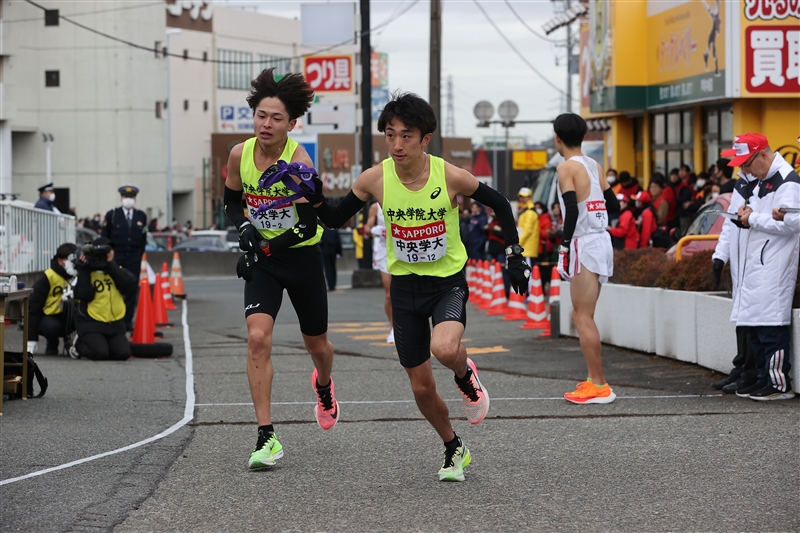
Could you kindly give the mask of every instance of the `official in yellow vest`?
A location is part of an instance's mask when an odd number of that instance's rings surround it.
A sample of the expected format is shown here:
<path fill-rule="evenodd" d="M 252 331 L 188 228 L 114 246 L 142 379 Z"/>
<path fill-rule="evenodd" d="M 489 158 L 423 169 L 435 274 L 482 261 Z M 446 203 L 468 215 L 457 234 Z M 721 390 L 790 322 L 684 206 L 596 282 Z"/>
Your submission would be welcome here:
<path fill-rule="evenodd" d="M 74 291 L 76 301 L 78 308 L 76 315 L 76 327 L 78 335 L 77 353 L 83 358 L 99 360 L 127 360 L 131 354 L 131 347 L 126 335 L 125 319 L 126 309 L 124 294 L 137 283 L 136 277 L 130 272 L 114 262 L 114 251 L 108 238 L 101 237 L 84 247 L 77 263 L 78 276 Z"/>
<path fill-rule="evenodd" d="M 468 254 L 460 237 L 459 193 L 493 208 L 503 233 L 511 285 L 517 293 L 526 293 L 530 268 L 525 264 L 512 210 L 507 199 L 478 180 L 470 173 L 426 152 L 437 126 L 437 119 L 431 105 L 415 94 L 406 93 L 394 97 L 384 108 L 378 120 L 378 130 L 384 133 L 389 157 L 380 164 L 365 170 L 357 179 L 348 195 L 335 207 L 325 203 L 321 181 L 317 180 L 315 191 L 305 197 L 317 210 L 317 215 L 327 226 L 340 227 L 375 196 L 381 207 L 386 225 L 387 268 L 392 277 L 390 291 L 396 347 L 400 363 L 406 370 L 417 405 L 444 443 L 444 462 L 437 475 L 440 481 L 464 481 L 464 468 L 472 462 L 470 452 L 453 430 L 447 406 L 437 391 L 430 358 L 431 354 L 444 366 L 452 370 L 467 418 L 473 424 L 481 423 L 489 410 L 489 394 L 479 381 L 477 369 L 462 342 L 466 321 L 466 304 L 469 294 L 464 272 Z"/>
<path fill-rule="evenodd" d="M 71 243 L 64 243 L 58 247 L 49 268 L 35 281 L 29 303 L 29 339 L 27 348 L 29 353 L 35 354 L 38 347 L 38 336 L 44 336 L 47 341 L 45 355 L 57 355 L 59 347 L 59 338 L 66 338 L 75 328 L 69 312 L 71 308 L 70 296 L 72 292 L 70 284 L 76 273 L 74 263 L 77 246 Z M 67 347 L 65 341 L 65 352 Z"/>
<path fill-rule="evenodd" d="M 537 258 L 539 254 L 540 227 L 537 212 L 535 211 L 532 199 L 532 192 L 530 188 L 522 187 L 518 193 L 518 210 L 519 214 L 517 224 L 520 237 L 520 244 L 524 249 L 523 256 L 531 267 L 533 264 L 532 259 L 527 258 Z"/>

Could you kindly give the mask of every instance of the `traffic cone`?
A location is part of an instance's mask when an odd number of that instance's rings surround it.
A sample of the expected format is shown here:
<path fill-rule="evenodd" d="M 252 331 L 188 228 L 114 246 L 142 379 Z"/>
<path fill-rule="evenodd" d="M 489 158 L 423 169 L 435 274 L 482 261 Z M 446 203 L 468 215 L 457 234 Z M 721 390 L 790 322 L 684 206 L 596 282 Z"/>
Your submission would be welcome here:
<path fill-rule="evenodd" d="M 528 298 L 527 319 L 526 323 L 520 326 L 520 329 L 545 329 L 549 324 L 547 313 L 545 306 L 540 273 L 538 265 L 534 265 L 531 278 L 530 287 L 530 293 Z"/>
<path fill-rule="evenodd" d="M 466 278 L 468 289 L 472 292 L 474 288 L 474 263 L 472 259 L 468 259 L 466 266 Z"/>
<path fill-rule="evenodd" d="M 484 276 L 482 283 L 481 300 L 477 310 L 485 311 L 489 309 L 491 305 L 493 283 L 492 265 L 489 261 L 485 261 L 485 267 L 486 265 Z"/>
<path fill-rule="evenodd" d="M 507 299 L 505 293 L 505 287 L 501 267 L 499 263 L 495 261 L 495 269 L 493 277 L 493 282 L 492 295 L 490 307 L 487 313 L 487 316 L 493 316 L 504 315 L 507 311 Z"/>
<path fill-rule="evenodd" d="M 473 290 L 471 291 L 475 295 L 469 300 L 472 304 L 477 306 L 482 303 L 481 295 L 482 297 L 483 287 L 484 269 L 482 260 L 476 260 L 475 273 L 474 272 Z"/>
<path fill-rule="evenodd" d="M 134 344 L 153 344 L 155 333 L 155 319 L 152 308 L 149 283 L 146 278 L 140 280 L 139 285 L 139 297 L 133 334 L 131 341 Z"/>
<path fill-rule="evenodd" d="M 173 323 L 170 323 L 164 301 L 163 285 L 162 285 L 160 276 L 156 276 L 156 283 L 154 284 L 153 301 L 153 313 L 156 327 L 173 327 Z"/>
<path fill-rule="evenodd" d="M 548 313 L 546 329 L 538 336 L 543 337 L 548 337 L 552 336 L 551 326 L 552 320 L 552 306 L 553 302 L 560 302 L 560 276 L 557 271 L 557 267 L 554 266 L 551 272 L 551 281 L 548 302 Z"/>
<path fill-rule="evenodd" d="M 509 300 L 507 304 L 507 312 L 503 320 L 506 321 L 513 321 L 526 320 L 527 318 L 525 299 L 525 295 L 517 294 L 514 290 L 510 291 Z"/>
<path fill-rule="evenodd" d="M 148 279 L 148 269 L 147 267 L 148 265 L 146 257 L 146 253 L 143 253 L 140 265 L 140 275 L 139 280 L 141 281 L 143 279 Z"/>
<path fill-rule="evenodd" d="M 171 293 L 174 298 L 186 299 L 186 295 L 184 287 L 180 261 L 178 252 L 174 252 L 173 257 L 170 280 L 171 284 Z"/>
<path fill-rule="evenodd" d="M 166 310 L 178 310 L 173 301 L 170 289 L 170 277 L 168 265 L 165 261 L 162 265 L 162 270 L 159 283 L 161 283 L 163 298 Z"/>

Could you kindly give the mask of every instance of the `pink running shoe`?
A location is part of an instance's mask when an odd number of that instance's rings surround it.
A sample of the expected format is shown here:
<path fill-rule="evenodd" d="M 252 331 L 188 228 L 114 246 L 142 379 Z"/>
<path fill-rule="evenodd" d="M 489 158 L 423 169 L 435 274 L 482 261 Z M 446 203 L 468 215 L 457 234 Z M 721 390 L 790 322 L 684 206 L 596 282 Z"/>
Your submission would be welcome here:
<path fill-rule="evenodd" d="M 317 397 L 317 404 L 314 408 L 315 417 L 320 427 L 324 430 L 329 430 L 337 423 L 340 413 L 338 403 L 335 398 L 333 380 L 331 377 L 328 390 L 321 391 L 317 389 L 317 381 L 318 373 L 315 368 L 312 374 L 312 385 Z"/>
<path fill-rule="evenodd" d="M 469 381 L 465 384 L 460 384 L 456 376 L 456 383 L 462 395 L 462 404 L 466 412 L 467 417 L 471 424 L 479 424 L 485 417 L 489 409 L 490 399 L 487 391 L 482 386 L 478 378 L 477 368 L 471 359 L 467 357 L 467 363 L 472 372 Z"/>

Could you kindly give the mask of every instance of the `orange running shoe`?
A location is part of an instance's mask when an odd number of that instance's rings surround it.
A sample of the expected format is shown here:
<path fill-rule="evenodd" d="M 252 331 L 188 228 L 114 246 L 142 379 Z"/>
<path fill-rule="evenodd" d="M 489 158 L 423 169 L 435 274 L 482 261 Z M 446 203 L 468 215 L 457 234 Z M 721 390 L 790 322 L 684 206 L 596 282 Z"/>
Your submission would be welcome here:
<path fill-rule="evenodd" d="M 613 402 L 616 396 L 612 389 L 607 383 L 602 386 L 598 386 L 593 383 L 588 381 L 581 382 L 575 391 L 564 394 L 564 398 L 571 403 L 580 404 L 605 404 Z"/>

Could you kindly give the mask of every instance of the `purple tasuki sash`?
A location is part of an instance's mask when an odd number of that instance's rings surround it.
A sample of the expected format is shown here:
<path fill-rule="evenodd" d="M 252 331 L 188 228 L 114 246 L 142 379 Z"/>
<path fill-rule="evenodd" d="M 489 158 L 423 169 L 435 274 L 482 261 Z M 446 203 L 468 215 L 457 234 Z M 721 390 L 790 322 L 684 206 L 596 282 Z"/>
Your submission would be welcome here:
<path fill-rule="evenodd" d="M 259 206 L 256 212 L 258 214 L 290 203 L 300 198 L 315 193 L 316 185 L 313 179 L 319 176 L 313 167 L 308 167 L 301 162 L 287 163 L 281 159 L 266 169 L 259 180 L 259 187 L 266 190 L 276 183 L 281 182 L 295 194 Z M 295 176 L 302 180 L 299 184 L 290 176 Z"/>

